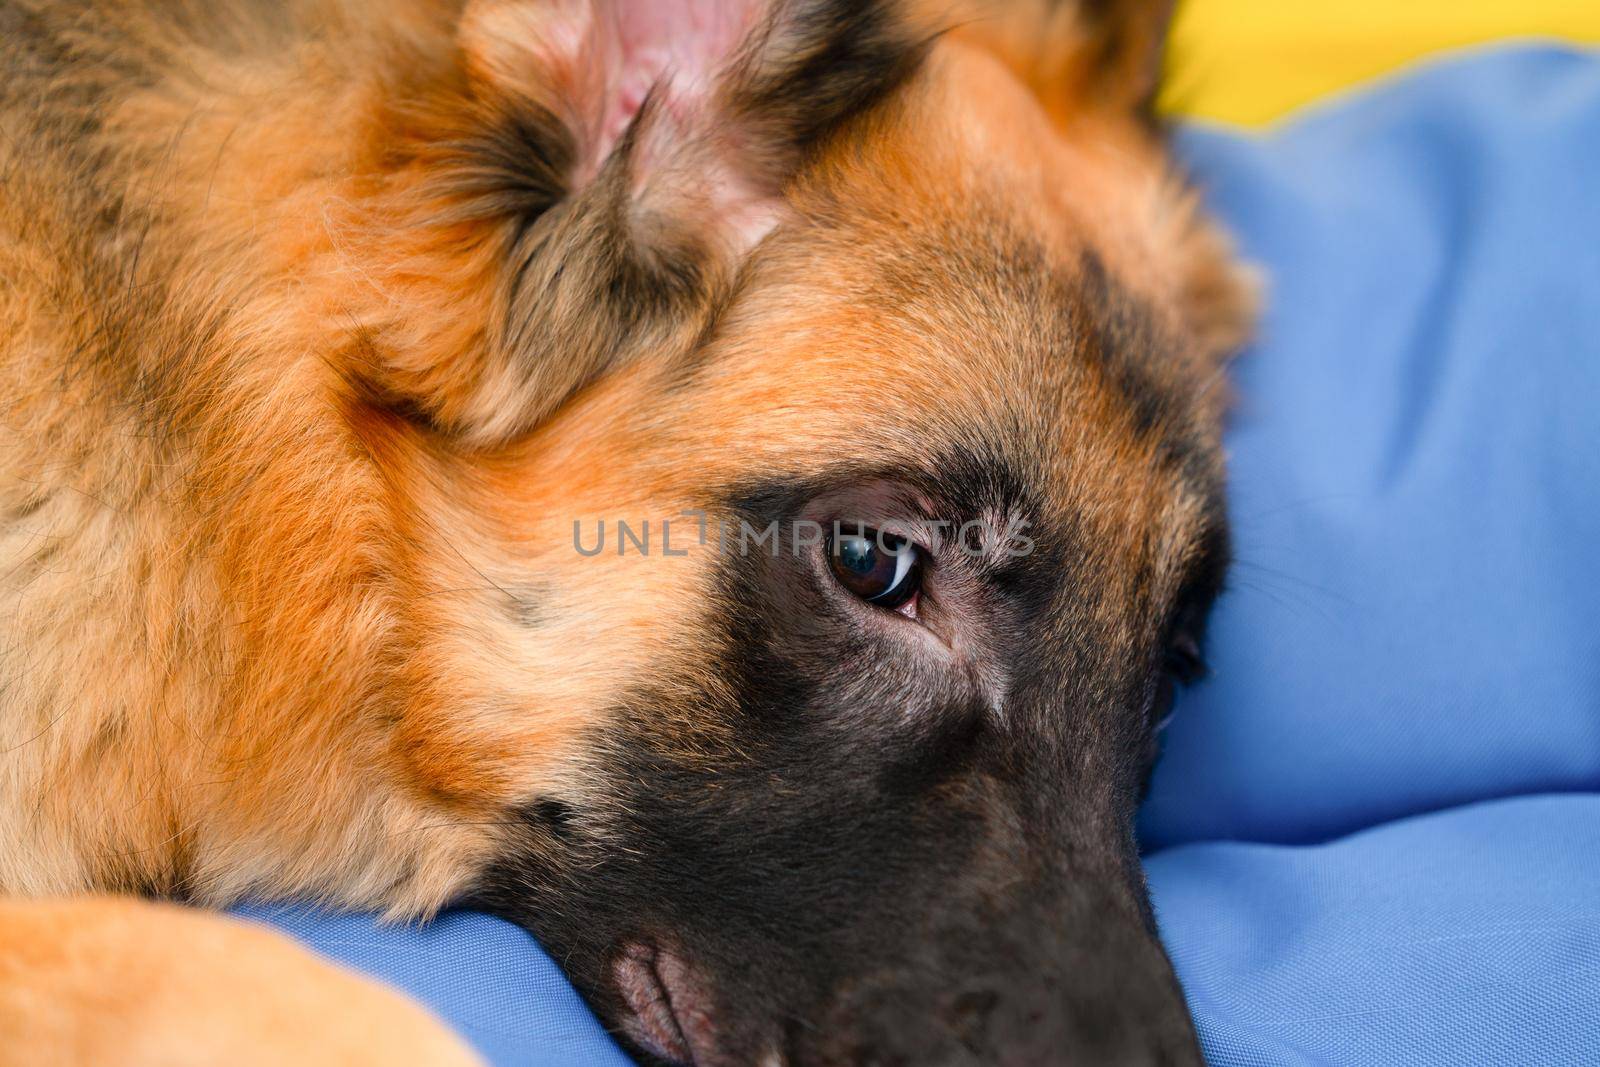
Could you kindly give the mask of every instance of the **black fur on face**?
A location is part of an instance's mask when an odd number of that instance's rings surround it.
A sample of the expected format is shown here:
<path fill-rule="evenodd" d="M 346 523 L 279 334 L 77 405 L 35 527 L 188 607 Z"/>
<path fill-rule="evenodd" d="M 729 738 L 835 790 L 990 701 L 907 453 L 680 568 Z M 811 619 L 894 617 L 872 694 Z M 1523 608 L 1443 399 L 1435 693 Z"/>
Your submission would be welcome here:
<path fill-rule="evenodd" d="M 1178 600 L 1133 605 L 1133 641 L 1111 632 L 1093 609 L 1102 557 L 1060 517 L 1034 528 L 1035 551 L 1005 560 L 964 554 L 951 542 L 929 564 L 923 620 L 963 644 L 962 656 L 921 650 L 920 622 L 854 601 L 830 580 L 819 547 L 726 551 L 720 580 L 716 683 L 688 693 L 673 684 L 636 695 L 621 712 L 608 757 L 617 800 L 604 812 L 528 811 L 527 847 L 488 878 L 481 902 L 536 931 L 633 1050 L 703 1064 L 778 1062 L 801 1064 L 1199 1064 L 1195 1040 L 1175 979 L 1155 937 L 1130 826 L 1153 738 L 1150 711 L 1171 626 L 1205 611 L 1220 575 L 1221 532 L 1198 558 Z M 957 521 L 998 513 L 1048 514 L 1028 490 L 1030 473 L 998 458 L 965 454 L 919 469 L 843 468 L 810 481 L 745 486 L 726 500 L 726 514 L 759 528 L 804 517 L 852 519 L 921 506 Z M 670 1005 L 668 1041 L 639 1035 L 623 959 L 639 961 Z"/>
<path fill-rule="evenodd" d="M 1200 1064 L 1199 1050 L 1180 990 L 1156 936 L 1133 835 L 1133 815 L 1151 764 L 1173 662 L 1193 650 L 1226 561 L 1215 406 L 1202 399 L 1193 342 L 1089 249 L 1073 260 L 974 199 L 959 217 L 852 250 L 877 268 L 865 285 L 878 326 L 860 341 L 867 362 L 889 358 L 876 339 L 901 332 L 961 369 L 872 424 L 856 455 L 819 449 L 814 474 L 766 478 L 756 466 L 741 484 L 707 490 L 711 516 L 780 534 L 777 550 L 723 551 L 705 609 L 703 669 L 660 678 L 618 702 L 593 766 L 605 800 L 563 807 L 535 803 L 474 901 L 534 930 L 626 1046 L 651 1062 L 722 1064 Z M 1016 515 L 1030 522 L 1028 555 L 966 554 L 955 537 L 928 549 L 925 585 L 914 612 L 893 612 L 857 600 L 832 577 L 822 545 L 797 548 L 793 523 L 987 522 Z M 711 388 L 718 353 L 753 345 L 767 293 L 786 293 L 819 319 L 830 309 L 803 286 L 776 286 L 788 263 L 780 235 L 765 248 L 771 273 L 749 269 L 704 356 L 675 380 L 679 389 Z"/>

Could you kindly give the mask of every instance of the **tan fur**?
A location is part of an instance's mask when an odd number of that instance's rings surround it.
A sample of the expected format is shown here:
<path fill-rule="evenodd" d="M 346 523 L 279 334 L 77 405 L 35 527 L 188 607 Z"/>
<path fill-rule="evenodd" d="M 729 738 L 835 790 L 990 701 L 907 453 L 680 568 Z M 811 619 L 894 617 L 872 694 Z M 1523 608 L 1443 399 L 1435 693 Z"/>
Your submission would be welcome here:
<path fill-rule="evenodd" d="M 98 890 L 175 893 L 215 906 L 247 895 L 298 896 L 426 916 L 462 891 L 496 850 L 506 810 L 543 792 L 580 798 L 593 788 L 585 761 L 608 708 L 640 681 L 679 677 L 709 686 L 710 552 L 674 559 L 574 553 L 573 522 L 674 519 L 747 470 L 802 472 L 829 453 L 915 455 L 921 434 L 890 430 L 840 393 L 865 351 L 884 373 L 880 398 L 932 434 L 956 412 L 980 424 L 1008 410 L 1009 353 L 983 343 L 985 324 L 930 318 L 917 336 L 875 313 L 876 264 L 918 254 L 905 240 L 991 199 L 1065 271 L 1089 247 L 1176 330 L 1201 337 L 1178 372 L 1214 382 L 1218 355 L 1242 336 L 1250 303 L 1219 239 L 1166 170 L 1156 143 L 1132 122 L 1030 76 L 1031 96 L 1004 48 L 976 33 L 947 37 L 889 113 L 860 121 L 783 194 L 804 241 L 779 232 L 763 251 L 764 296 L 718 326 L 694 390 L 674 390 L 681 371 L 664 353 L 698 333 L 699 318 L 620 371 L 560 383 L 579 391 L 530 431 L 515 420 L 510 373 L 494 347 L 505 220 L 459 217 L 456 141 L 486 116 L 454 37 L 454 4 L 328 4 L 325 21 L 350 24 L 347 47 L 217 58 L 185 51 L 171 78 L 120 99 L 93 147 L 117 162 L 140 215 L 111 238 L 142 246 L 134 273 L 110 277 L 92 264 L 116 259 L 79 239 L 71 171 L 17 157 L 0 136 L 0 600 L 0 892 L 28 897 Z M 1172 486 L 1121 483 L 1132 432 L 1064 441 L 1055 478 L 1059 507 L 1080 510 L 1130 562 L 1156 551 L 1126 533 L 1152 526 L 1180 539 L 1189 522 Z M 260 937 L 197 919 L 89 906 L 47 914 L 38 929 L 83 930 L 36 966 L 72 972 L 96 931 L 146 921 L 183 928 L 219 954 L 240 940 L 260 966 L 305 970 Z M 82 28 L 153 52 L 184 47 L 155 22 L 126 11 L 118 24 Z M 1072 380 L 1061 393 L 1077 420 L 1117 421 L 1105 382 Z M 432 396 L 434 427 L 477 426 L 473 433 L 438 433 L 385 408 L 391 396 Z M 227 996 L 180 986 L 171 958 L 141 958 L 165 979 L 139 997 Z M 17 930 L 40 914 L 7 904 L 0 920 Z M 539 602 L 532 626 L 513 618 L 519 596 Z M 394 1036 L 432 1033 L 413 1016 Z M 107 331 L 139 329 L 113 346 Z"/>
<path fill-rule="evenodd" d="M 55 200 L 48 187 L 8 193 L 3 263 L 7 410 L 4 559 L 6 715 L 0 885 L 35 895 L 101 886 L 178 886 L 202 900 L 225 901 L 246 892 L 315 893 L 416 915 L 447 901 L 492 847 L 499 806 L 549 785 L 582 792 L 584 727 L 630 680 L 690 654 L 696 618 L 659 607 L 702 603 L 695 561 L 581 560 L 569 549 L 573 519 L 663 519 L 695 506 L 734 462 L 801 470 L 819 450 L 868 447 L 878 429 L 839 413 L 832 382 L 865 339 L 913 390 L 893 403 L 993 405 L 994 367 L 964 367 L 924 344 L 878 336 L 852 286 L 856 244 L 876 219 L 958 212 L 968 197 L 1007 190 L 1035 235 L 1059 250 L 1096 246 L 1121 277 L 1172 310 L 1216 320 L 1224 342 L 1242 320 L 1209 234 L 1164 174 L 1155 150 L 1127 126 L 1087 113 L 1078 137 L 1051 136 L 1019 86 L 983 53 L 947 41 L 905 106 L 919 121 L 865 131 L 791 194 L 814 216 L 848 209 L 863 228 L 793 268 L 797 277 L 833 279 L 843 318 L 775 306 L 750 328 L 790 339 L 783 350 L 761 340 L 743 351 L 732 323 L 712 389 L 664 397 L 668 369 L 648 362 L 596 385 L 534 433 L 495 455 L 453 448 L 366 406 L 350 383 L 349 360 L 400 352 L 430 373 L 454 371 L 482 345 L 484 242 L 411 222 L 419 211 L 412 156 L 393 174 L 373 139 L 391 135 L 382 82 L 348 77 L 366 57 L 312 55 L 153 90 L 124 104 L 114 134 L 145 167 L 143 190 L 160 217 L 143 236 L 148 266 L 179 278 L 120 379 L 97 365 L 63 378 L 61 354 L 84 346 L 100 303 L 138 297 L 86 290 L 36 217 Z M 519 584 L 538 587 L 549 624 L 517 634 L 494 603 Z M 131 378 L 150 393 L 143 412 L 119 400 Z"/>
<path fill-rule="evenodd" d="M 182 908 L 106 898 L 81 898 L 68 901 L 0 902 L 0 1067 L 212 1067 L 224 1063 L 241 1067 L 388 1067 L 469 1067 L 482 1061 L 436 1020 L 401 995 L 328 964 L 266 929 Z"/>

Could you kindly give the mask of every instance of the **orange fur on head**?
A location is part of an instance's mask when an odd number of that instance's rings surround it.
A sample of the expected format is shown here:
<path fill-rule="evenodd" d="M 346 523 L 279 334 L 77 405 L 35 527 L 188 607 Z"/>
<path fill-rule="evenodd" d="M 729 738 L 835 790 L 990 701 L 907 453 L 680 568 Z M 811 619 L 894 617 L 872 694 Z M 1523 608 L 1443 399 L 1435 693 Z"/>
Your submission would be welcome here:
<path fill-rule="evenodd" d="M 926 20 L 865 26 L 850 86 L 819 82 L 801 107 L 773 87 L 810 74 L 818 44 L 776 22 L 704 104 L 759 166 L 742 172 L 719 127 L 697 151 L 650 171 L 587 157 L 559 38 L 537 14 L 581 5 L 349 3 L 238 6 L 177 24 L 121 4 L 82 4 L 82 15 L 12 43 L 0 166 L 10 177 L 0 198 L 0 473 L 0 752 L 0 889 L 31 895 L 105 887 L 222 902 L 250 894 L 300 894 L 421 915 L 459 895 L 502 845 L 506 812 L 545 794 L 581 799 L 606 789 L 592 767 L 611 709 L 644 682 L 715 690 L 713 553 L 699 546 L 681 560 L 573 552 L 573 523 L 667 520 L 706 506 L 747 473 L 804 472 L 831 454 L 912 455 L 951 426 L 1112 419 L 1109 384 L 1054 369 L 1052 394 L 1008 344 L 1036 314 L 986 272 L 1024 245 L 1043 272 L 1078 278 L 1086 251 L 1150 309 L 1180 355 L 1160 376 L 1207 379 L 1246 325 L 1248 302 L 1222 242 L 1168 171 L 1156 139 L 1121 106 L 1147 90 L 1143 68 L 1079 13 L 967 27 L 930 44 Z M 1109 537 L 1151 514 L 1181 513 L 1168 482 L 1121 486 L 1114 469 L 1145 445 L 1060 437 L 1052 485 L 1069 501 L 1088 496 Z M 895 371 L 880 398 L 904 417 L 888 424 L 839 389 L 864 353 Z M 712 156 L 734 206 L 677 170 Z M 43 42 L 71 42 L 74 63 L 40 72 Z M 970 246 L 973 269 L 942 261 Z M 1024 44 L 1055 40 L 1049 62 Z M 969 295 L 996 290 L 980 315 Z"/>
<path fill-rule="evenodd" d="M 631 1049 L 706 1067 L 760 1062 L 1199 1062 L 1199 1046 L 1150 918 L 1131 826 L 1175 685 L 1198 672 L 1203 623 L 1228 561 L 1221 436 L 1223 359 L 1249 326 L 1251 287 L 1176 171 L 1148 108 L 1165 5 L 1124 0 L 220 0 L 215 4 L 8 0 L 0 15 L 0 617 L 0 894 L 34 896 L 101 890 L 216 904 L 285 896 L 419 917 L 459 900 L 532 929 Z M 0 918 L 24 926 L 33 971 L 0 979 L 0 1016 L 38 981 L 82 1014 L 82 939 L 52 954 L 53 932 L 74 915 L 17 907 Z M 165 968 L 130 930 L 185 925 L 104 904 L 81 915 L 111 938 L 104 961 Z M 102 1019 L 145 1006 L 164 1027 L 196 991 L 163 971 L 149 996 L 105 1001 Z M 1027 553 L 967 537 L 972 525 L 1031 529 Z M 326 975 L 306 980 L 383 1016 L 384 1005 Z M 290 984 L 317 970 L 302 960 L 256 978 Z M 230 936 L 194 927 L 212 968 Z"/>

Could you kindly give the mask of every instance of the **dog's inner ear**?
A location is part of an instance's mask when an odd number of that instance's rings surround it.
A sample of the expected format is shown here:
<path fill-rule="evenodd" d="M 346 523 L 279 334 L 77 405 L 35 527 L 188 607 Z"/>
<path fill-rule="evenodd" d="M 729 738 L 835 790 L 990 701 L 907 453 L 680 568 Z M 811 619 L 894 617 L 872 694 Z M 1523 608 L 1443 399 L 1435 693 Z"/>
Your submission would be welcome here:
<path fill-rule="evenodd" d="M 604 178 L 616 183 L 622 222 L 637 231 L 655 222 L 664 227 L 696 227 L 738 251 L 756 242 L 770 226 L 777 174 L 768 160 L 744 157 L 730 98 L 741 59 L 741 48 L 759 49 L 758 31 L 771 32 L 759 22 L 772 13 L 750 0 L 479 0 L 469 6 L 460 33 L 464 57 L 481 90 L 513 107 L 543 111 L 559 120 L 572 146 L 564 177 L 569 192 L 578 193 Z"/>
<path fill-rule="evenodd" d="M 893 5 L 862 0 L 470 0 L 458 26 L 460 120 L 415 154 L 430 218 L 411 216 L 453 249 L 471 243 L 483 256 L 457 255 L 441 273 L 495 291 L 485 327 L 445 355 L 438 345 L 390 345 L 377 385 L 447 429 L 480 445 L 526 431 L 607 370 L 639 357 L 668 358 L 692 343 L 747 253 L 781 220 L 784 187 L 812 147 L 854 116 L 878 103 L 916 68 L 927 41 Z M 464 313 L 439 297 L 444 317 Z M 470 122 L 497 127 L 463 134 Z"/>

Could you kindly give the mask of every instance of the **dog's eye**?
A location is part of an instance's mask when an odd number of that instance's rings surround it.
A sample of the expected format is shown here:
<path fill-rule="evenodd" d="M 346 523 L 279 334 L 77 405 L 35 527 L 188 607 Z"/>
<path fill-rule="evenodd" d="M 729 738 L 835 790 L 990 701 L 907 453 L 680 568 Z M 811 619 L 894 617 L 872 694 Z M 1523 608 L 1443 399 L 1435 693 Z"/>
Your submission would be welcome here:
<path fill-rule="evenodd" d="M 1189 685 L 1203 678 L 1206 673 L 1206 665 L 1197 639 L 1186 631 L 1179 631 L 1169 642 L 1164 665 L 1165 671 L 1183 685 Z"/>
<path fill-rule="evenodd" d="M 1151 720 L 1157 733 L 1164 730 L 1171 722 L 1178 687 L 1192 684 L 1205 676 L 1206 668 L 1197 640 L 1186 631 L 1179 631 L 1168 644 L 1151 711 Z"/>
<path fill-rule="evenodd" d="M 870 529 L 862 529 L 852 533 L 840 533 L 830 538 L 827 548 L 830 567 L 837 580 L 854 595 L 871 604 L 892 610 L 903 606 L 915 596 L 921 585 L 922 562 L 918 548 L 896 535 Z"/>

